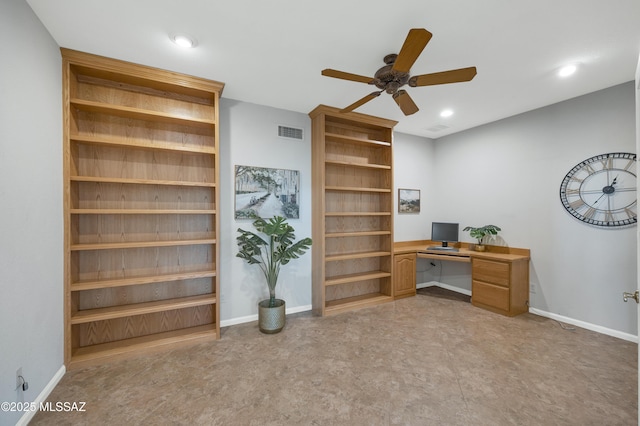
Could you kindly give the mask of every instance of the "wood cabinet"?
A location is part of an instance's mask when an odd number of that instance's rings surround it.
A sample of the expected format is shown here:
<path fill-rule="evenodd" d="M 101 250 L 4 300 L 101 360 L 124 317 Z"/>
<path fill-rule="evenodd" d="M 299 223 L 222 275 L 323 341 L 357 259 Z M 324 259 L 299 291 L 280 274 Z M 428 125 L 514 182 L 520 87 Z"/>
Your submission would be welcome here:
<path fill-rule="evenodd" d="M 471 263 L 472 299 L 472 305 L 505 315 L 512 316 L 527 312 L 529 308 L 529 273 L 530 249 L 500 246 L 487 246 L 487 251 L 481 252 L 470 250 L 469 243 L 462 242 L 455 244 L 458 251 L 430 251 L 426 248 L 437 243 L 429 240 L 394 242 L 394 289 L 396 298 L 403 295 L 410 296 L 409 289 L 411 285 L 408 280 L 416 278 L 408 276 L 411 265 L 409 259 L 404 260 L 404 256 L 438 260 L 445 262 L 456 262 Z M 413 285 L 415 295 L 415 281 Z"/>
<path fill-rule="evenodd" d="M 528 311 L 529 289 L 529 263 L 528 258 L 512 260 L 485 259 L 477 257 L 472 257 L 472 304 L 495 312 L 510 316 L 514 316 Z"/>
<path fill-rule="evenodd" d="M 219 338 L 219 318 L 217 266 L 219 262 L 218 120 L 219 98 L 223 88 L 221 83 L 69 50 L 62 48 L 64 88 L 64 190 L 65 244 L 65 363 L 68 368 L 98 363 L 106 359 L 188 341 Z"/>
<path fill-rule="evenodd" d="M 392 269 L 393 233 L 393 210 L 392 131 L 397 122 L 352 112 L 340 113 L 338 109 L 321 105 L 308 114 L 312 120 L 312 158 L 313 174 L 312 178 L 313 216 L 313 268 L 312 301 L 314 314 L 326 315 L 386 302 L 393 301 Z"/>
<path fill-rule="evenodd" d="M 394 256 L 393 278 L 394 288 L 394 298 L 396 299 L 404 297 L 408 297 L 416 295 L 416 253 L 410 253 L 408 254 L 399 254 Z"/>

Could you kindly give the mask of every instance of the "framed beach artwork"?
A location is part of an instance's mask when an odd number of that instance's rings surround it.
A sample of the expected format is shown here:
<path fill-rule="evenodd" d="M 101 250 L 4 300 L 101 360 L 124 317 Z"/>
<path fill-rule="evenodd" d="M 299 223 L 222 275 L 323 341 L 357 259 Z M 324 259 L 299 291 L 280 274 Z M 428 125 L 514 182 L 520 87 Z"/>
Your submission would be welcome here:
<path fill-rule="evenodd" d="M 235 165 L 235 219 L 250 219 L 254 217 L 269 218 L 278 215 L 290 219 L 299 219 L 300 182 L 300 172 L 296 170 L 279 169 L 251 166 Z"/>
<path fill-rule="evenodd" d="M 416 189 L 398 189 L 398 213 L 420 213 L 420 190 Z"/>

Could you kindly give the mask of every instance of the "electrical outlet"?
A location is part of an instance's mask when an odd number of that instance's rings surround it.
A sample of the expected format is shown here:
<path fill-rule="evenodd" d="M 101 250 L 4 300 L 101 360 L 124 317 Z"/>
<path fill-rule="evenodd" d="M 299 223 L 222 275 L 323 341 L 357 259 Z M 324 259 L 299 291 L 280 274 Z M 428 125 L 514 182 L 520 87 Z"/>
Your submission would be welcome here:
<path fill-rule="evenodd" d="M 22 371 L 22 367 L 21 367 L 17 369 L 16 374 L 16 382 L 15 389 L 18 390 L 22 390 L 22 385 L 23 381 L 20 377 L 24 377 Z"/>
<path fill-rule="evenodd" d="M 21 367 L 17 369 L 16 374 L 16 391 L 20 390 L 23 391 L 27 391 L 29 386 L 25 379 L 24 378 L 22 371 L 22 367 Z"/>
<path fill-rule="evenodd" d="M 530 284 L 530 293 L 532 294 L 536 294 L 536 288 L 535 284 L 531 283 Z"/>

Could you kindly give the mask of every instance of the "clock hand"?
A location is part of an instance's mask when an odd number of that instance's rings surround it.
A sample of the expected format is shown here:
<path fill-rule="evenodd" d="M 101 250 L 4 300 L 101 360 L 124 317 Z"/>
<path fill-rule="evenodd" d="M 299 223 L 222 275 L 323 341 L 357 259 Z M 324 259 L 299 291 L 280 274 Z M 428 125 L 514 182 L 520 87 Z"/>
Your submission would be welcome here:
<path fill-rule="evenodd" d="M 598 203 L 598 202 L 607 194 L 603 192 L 603 193 L 594 203 L 594 205 Z"/>
<path fill-rule="evenodd" d="M 605 195 L 608 195 L 614 193 L 615 191 L 614 185 L 616 185 L 618 176 L 617 174 L 616 176 L 613 180 L 610 185 L 605 186 L 602 190 L 602 195 L 593 203 L 594 205 L 598 203 Z"/>

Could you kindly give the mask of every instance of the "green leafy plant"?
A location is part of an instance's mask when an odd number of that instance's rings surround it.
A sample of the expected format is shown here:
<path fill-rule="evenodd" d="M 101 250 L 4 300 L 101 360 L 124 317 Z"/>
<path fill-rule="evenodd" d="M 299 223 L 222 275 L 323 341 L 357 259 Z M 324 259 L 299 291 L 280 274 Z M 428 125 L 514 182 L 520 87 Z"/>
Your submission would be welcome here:
<path fill-rule="evenodd" d="M 475 228 L 477 227 L 472 227 L 468 226 L 463 229 L 463 231 L 469 231 L 471 237 L 477 239 L 479 245 L 482 245 L 483 238 L 487 235 L 497 235 L 500 230 L 502 229 L 497 226 L 493 225 L 484 225 L 486 226 Z"/>
<path fill-rule="evenodd" d="M 286 264 L 304 254 L 310 247 L 313 241 L 309 238 L 304 238 L 294 243 L 295 236 L 293 227 L 287 223 L 285 217 L 275 216 L 267 220 L 259 218 L 252 223 L 259 234 L 238 228 L 240 234 L 237 238 L 239 249 L 237 257 L 242 258 L 250 264 L 255 264 L 259 266 L 266 280 L 269 290 L 270 297 L 269 307 L 275 307 L 275 290 L 281 266 Z"/>

